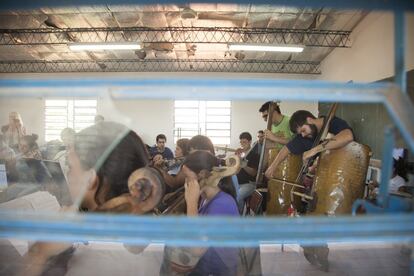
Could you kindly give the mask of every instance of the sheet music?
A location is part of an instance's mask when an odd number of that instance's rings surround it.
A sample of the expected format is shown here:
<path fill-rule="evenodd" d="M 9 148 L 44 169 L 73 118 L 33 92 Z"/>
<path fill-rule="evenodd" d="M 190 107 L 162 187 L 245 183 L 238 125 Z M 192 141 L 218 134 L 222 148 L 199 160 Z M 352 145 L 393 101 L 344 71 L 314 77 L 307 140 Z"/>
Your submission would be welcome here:
<path fill-rule="evenodd" d="M 39 191 L 34 193 L 23 196 L 0 204 L 0 210 L 26 210 L 45 211 L 58 212 L 61 207 L 58 202 L 55 196 L 51 195 L 49 192 L 43 191 Z"/>
<path fill-rule="evenodd" d="M 23 196 L 0 204 L 0 210 L 26 210 L 43 211 L 58 212 L 61 207 L 58 202 L 56 198 L 48 192 L 44 191 L 39 191 L 34 193 Z M 15 239 L 9 239 L 10 242 L 15 248 L 22 257 L 28 250 L 29 245 L 28 241 L 21 240 Z"/>

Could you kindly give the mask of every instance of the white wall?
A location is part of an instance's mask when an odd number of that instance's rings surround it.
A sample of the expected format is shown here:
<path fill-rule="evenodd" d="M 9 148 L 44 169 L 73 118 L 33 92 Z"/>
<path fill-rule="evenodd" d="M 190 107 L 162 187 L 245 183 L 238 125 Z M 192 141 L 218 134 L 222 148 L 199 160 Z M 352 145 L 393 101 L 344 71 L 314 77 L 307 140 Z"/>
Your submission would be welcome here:
<path fill-rule="evenodd" d="M 114 114 L 118 120 L 126 124 L 140 135 L 144 142 L 150 145 L 154 145 L 156 135 L 162 133 L 167 136 L 167 146 L 174 150 L 173 137 L 173 133 L 174 123 L 173 119 L 174 111 L 174 100 L 115 100 L 113 106 L 116 110 L 109 108 L 106 110 L 102 108 L 102 101 L 98 101 L 98 112 L 103 115 L 109 120 L 114 119 Z M 229 147 L 239 147 L 239 141 L 238 137 L 241 132 L 248 131 L 255 137 L 258 130 L 266 128 L 266 124 L 261 117 L 258 110 L 265 101 L 232 101 L 231 143 Z M 281 105 L 281 110 L 283 114 L 290 115 L 298 109 L 306 109 L 317 115 L 318 103 L 290 102 L 283 102 Z M 128 119 L 130 119 L 131 123 L 127 123 Z M 119 116 L 118 112 L 123 115 Z"/>
<path fill-rule="evenodd" d="M 139 134 L 146 144 L 153 145 L 157 134 L 164 133 L 167 137 L 167 146 L 174 150 L 173 137 L 173 130 L 174 124 L 173 120 L 174 108 L 174 104 L 173 100 L 118 100 L 98 99 L 98 113 L 104 116 L 106 120 L 111 120 L 120 122 L 128 126 Z M 44 99 L 37 98 L 33 99 L 21 99 L 17 98 L 9 99 L 0 98 L 0 125 L 8 124 L 8 113 L 11 111 L 17 111 L 21 114 L 29 133 L 33 132 L 39 135 L 39 144 L 44 144 Z M 246 131 L 250 132 L 254 138 L 258 130 L 266 128 L 266 124 L 261 117 L 258 110 L 264 101 L 232 101 L 232 108 L 231 139 L 231 147 L 239 147 L 239 141 L 238 137 L 241 132 Z M 281 102 L 281 110 L 283 114 L 290 115 L 295 111 L 299 109 L 306 109 L 317 115 L 317 103 L 285 102 Z"/>
<path fill-rule="evenodd" d="M 98 99 L 98 113 L 104 116 L 108 120 L 112 120 L 124 123 L 137 132 L 145 142 L 150 145 L 154 145 L 156 135 L 163 132 L 167 137 L 167 146 L 174 150 L 173 139 L 173 123 L 174 105 L 173 100 L 138 100 L 130 99 L 126 100 L 116 99 Z M 17 78 L 28 79 L 32 79 L 55 78 L 59 79 L 84 78 L 110 78 L 123 77 L 127 78 L 139 76 L 141 78 L 166 78 L 170 77 L 174 78 L 181 77 L 197 79 L 208 78 L 238 78 L 242 79 L 249 78 L 253 79 L 258 78 L 285 79 L 315 79 L 317 76 L 309 75 L 279 74 L 266 74 L 248 73 L 244 74 L 234 73 L 58 73 L 46 74 L 36 73 L 34 74 L 0 74 L 0 79 L 13 79 Z M 232 103 L 232 112 L 231 147 L 238 147 L 239 143 L 238 137 L 241 132 L 248 131 L 255 137 L 258 130 L 266 127 L 264 122 L 257 111 L 263 102 L 257 102 L 237 101 Z M 31 100 L 17 101 L 6 99 L 0 97 L 0 106 L 4 106 L 8 109 L 1 109 L 0 124 L 6 124 L 8 111 L 15 110 L 21 112 L 24 121 L 31 120 L 37 122 L 30 128 L 34 132 L 40 134 L 39 144 L 44 143 L 44 113 L 43 100 L 35 99 Z M 282 112 L 289 115 L 298 109 L 308 109 L 316 114 L 317 112 L 317 103 L 282 103 Z M 53 95 L 53 91 L 49 91 L 51 95 Z M 7 114 L 2 111 L 7 110 Z"/>
<path fill-rule="evenodd" d="M 104 116 L 106 120 L 113 120 L 124 123 L 132 129 L 149 145 L 154 145 L 156 136 L 161 133 L 165 134 L 167 138 L 167 146 L 174 150 L 173 130 L 174 124 L 173 120 L 174 110 L 174 102 L 171 100 L 115 100 L 113 106 L 117 109 L 115 113 L 113 109 L 103 108 L 102 101 L 98 101 L 98 113 Z M 117 112 L 121 113 L 124 117 L 120 119 L 119 116 L 114 118 L 114 116 Z M 130 123 L 126 121 L 130 119 Z"/>
<path fill-rule="evenodd" d="M 370 12 L 353 31 L 350 36 L 352 45 L 352 48 L 338 48 L 331 52 L 329 56 L 322 61 L 321 68 L 322 73 L 319 78 L 323 80 L 344 81 L 352 80 L 356 82 L 371 82 L 383 79 L 394 75 L 394 17 L 392 13 L 386 12 Z M 406 67 L 407 71 L 414 69 L 414 14 L 410 13 L 406 15 Z"/>

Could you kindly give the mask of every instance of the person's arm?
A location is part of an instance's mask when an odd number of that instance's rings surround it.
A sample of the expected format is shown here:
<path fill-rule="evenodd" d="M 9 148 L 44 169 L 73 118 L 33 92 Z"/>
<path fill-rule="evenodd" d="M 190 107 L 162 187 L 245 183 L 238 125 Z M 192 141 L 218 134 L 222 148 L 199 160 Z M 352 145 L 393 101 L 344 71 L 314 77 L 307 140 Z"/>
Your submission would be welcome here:
<path fill-rule="evenodd" d="M 199 184 L 196 178 L 189 178 L 187 177 L 185 181 L 185 197 L 187 209 L 187 216 L 198 216 L 198 203 L 200 196 L 200 189 Z"/>
<path fill-rule="evenodd" d="M 16 275 L 29 276 L 33 276 L 42 275 L 42 274 L 46 267 L 49 259 L 54 256 L 58 255 L 69 248 L 70 248 L 71 244 L 62 243 L 44 242 L 37 242 L 31 246 L 29 250 L 24 257 L 24 263 L 21 270 Z"/>
<path fill-rule="evenodd" d="M 273 178 L 273 173 L 276 167 L 277 168 L 280 164 L 280 163 L 284 161 L 287 157 L 290 152 L 288 148 L 285 145 L 280 151 L 272 163 L 267 169 L 265 173 L 266 177 L 269 179 Z"/>
<path fill-rule="evenodd" d="M 349 143 L 353 141 L 353 135 L 351 130 L 349 129 L 344 129 L 330 139 L 326 140 L 317 146 L 303 153 L 303 160 L 305 161 L 315 155 L 326 150 L 328 150 L 337 149 L 345 146 Z"/>
<path fill-rule="evenodd" d="M 289 142 L 289 139 L 279 136 L 276 135 L 269 130 L 264 130 L 265 134 L 265 138 L 269 140 L 280 144 L 285 145 Z"/>
<path fill-rule="evenodd" d="M 168 172 L 164 170 L 160 170 L 164 180 L 166 184 L 172 188 L 175 188 L 183 186 L 185 182 L 185 176 L 181 169 L 176 176 L 175 176 L 168 174 Z"/>
<path fill-rule="evenodd" d="M 253 177 L 255 177 L 257 173 L 257 169 L 247 166 L 242 168 L 242 169 L 246 171 L 247 174 Z"/>

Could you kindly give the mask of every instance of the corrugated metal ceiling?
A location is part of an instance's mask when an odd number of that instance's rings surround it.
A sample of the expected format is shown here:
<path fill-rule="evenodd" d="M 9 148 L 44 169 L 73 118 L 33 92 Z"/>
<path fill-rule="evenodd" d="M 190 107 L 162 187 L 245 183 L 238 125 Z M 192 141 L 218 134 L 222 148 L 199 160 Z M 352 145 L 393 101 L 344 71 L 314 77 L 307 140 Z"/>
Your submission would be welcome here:
<path fill-rule="evenodd" d="M 7 31 L 20 29 L 43 30 L 55 30 L 81 28 L 114 28 L 119 29 L 135 27 L 144 27 L 153 29 L 166 28 L 178 27 L 193 28 L 238 28 L 251 30 L 255 28 L 262 28 L 270 32 L 275 32 L 282 29 L 289 30 L 315 31 L 319 30 L 344 31 L 352 31 L 367 13 L 363 11 L 350 10 L 340 11 L 324 8 L 318 10 L 269 6 L 223 4 L 190 4 L 185 6 L 171 5 L 136 6 L 106 6 L 51 8 L 45 8 L 27 11 L 5 12 L 0 14 L 0 28 Z M 186 41 L 178 44 L 173 41 L 142 41 L 144 49 L 139 51 L 71 52 L 65 43 L 69 41 L 75 42 L 82 40 L 81 34 L 74 32 L 69 34 L 65 32 L 66 38 L 59 43 L 45 43 L 38 41 L 40 45 L 30 45 L 15 35 L 6 34 L 14 41 L 9 45 L 0 45 L 0 59 L 7 64 L 30 62 L 60 63 L 65 61 L 96 62 L 111 60 L 163 61 L 168 60 L 174 62 L 187 61 L 220 60 L 225 62 L 234 61 L 233 69 L 237 63 L 282 61 L 287 62 L 305 62 L 320 63 L 335 47 L 308 47 L 301 53 L 229 52 L 226 43 L 200 43 L 196 41 Z M 275 72 L 264 65 L 263 69 L 257 68 L 250 70 L 254 72 Z M 0 65 L 0 71 L 7 71 L 4 66 Z M 62 71 L 57 64 L 53 70 Z M 105 41 L 105 35 L 100 35 L 100 40 Z M 135 68 L 130 70 L 145 70 L 145 66 L 140 69 Z M 315 73 L 315 71 L 307 72 L 303 71 L 297 73 Z M 212 35 L 223 35 L 219 31 Z M 121 33 L 118 40 L 125 36 Z M 191 70 L 190 66 L 182 71 Z M 172 38 L 174 31 L 169 31 Z M 31 43 L 38 38 L 33 37 Z M 148 71 L 155 71 L 148 67 Z"/>

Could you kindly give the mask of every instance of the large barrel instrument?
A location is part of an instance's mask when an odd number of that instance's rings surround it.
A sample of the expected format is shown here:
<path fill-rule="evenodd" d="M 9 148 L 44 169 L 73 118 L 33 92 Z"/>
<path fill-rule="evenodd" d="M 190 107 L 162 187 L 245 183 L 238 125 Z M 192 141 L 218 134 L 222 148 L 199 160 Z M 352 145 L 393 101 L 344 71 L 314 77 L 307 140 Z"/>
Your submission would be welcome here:
<path fill-rule="evenodd" d="M 370 147 L 354 142 L 352 142 L 342 148 L 333 150 L 327 150 L 321 154 L 312 189 L 313 191 L 312 195 L 313 199 L 309 202 L 308 209 L 309 214 L 314 215 L 327 215 L 350 214 L 352 210 L 352 205 L 355 200 L 363 197 L 366 174 L 368 169 L 371 152 Z"/>
<path fill-rule="evenodd" d="M 297 155 L 289 154 L 287 158 L 276 168 L 273 174 L 274 178 L 268 181 L 268 190 L 267 199 L 266 214 L 271 215 L 287 215 L 288 209 L 292 205 L 291 195 L 291 191 L 294 186 L 292 185 L 295 181 L 300 170 L 302 165 L 302 160 L 301 155 Z M 279 149 L 270 149 L 269 152 L 269 160 L 268 164 L 271 164 L 276 157 L 279 152 Z M 299 200 L 301 199 L 294 198 L 294 200 Z"/>

